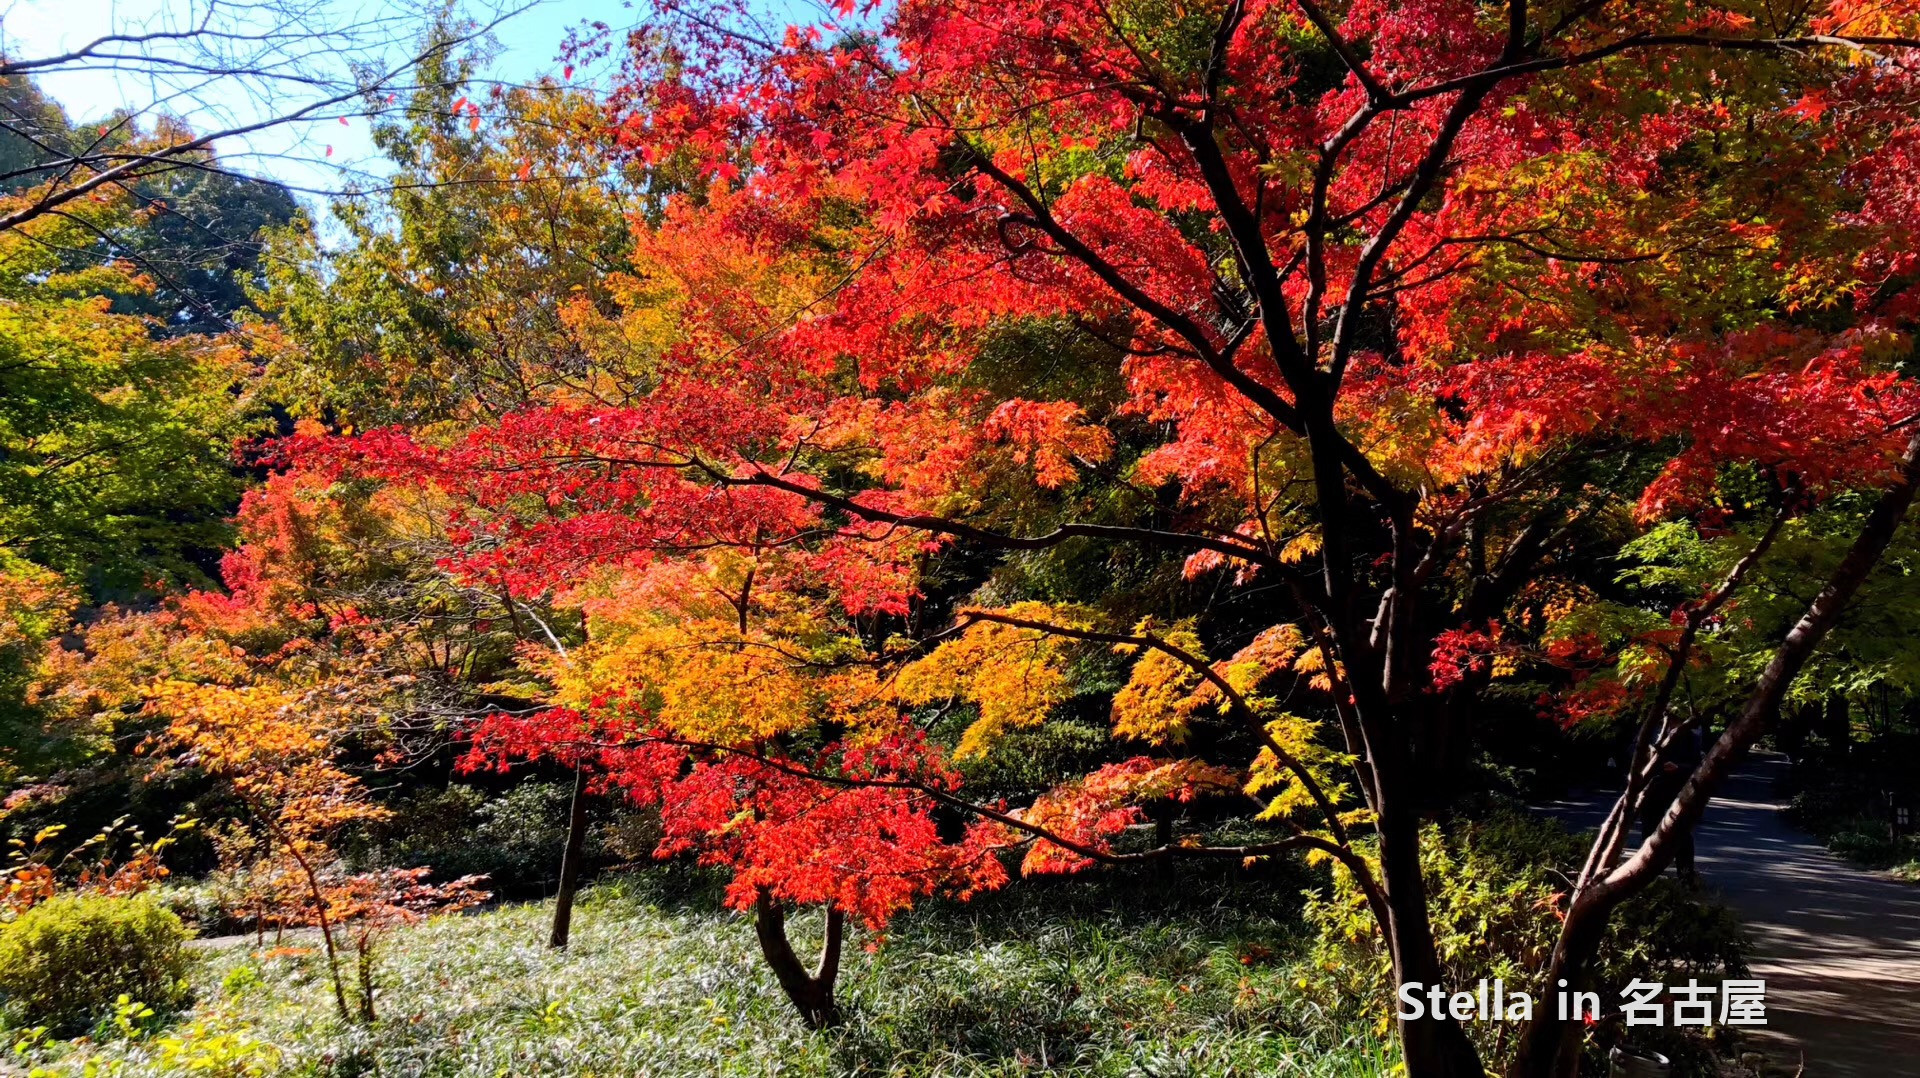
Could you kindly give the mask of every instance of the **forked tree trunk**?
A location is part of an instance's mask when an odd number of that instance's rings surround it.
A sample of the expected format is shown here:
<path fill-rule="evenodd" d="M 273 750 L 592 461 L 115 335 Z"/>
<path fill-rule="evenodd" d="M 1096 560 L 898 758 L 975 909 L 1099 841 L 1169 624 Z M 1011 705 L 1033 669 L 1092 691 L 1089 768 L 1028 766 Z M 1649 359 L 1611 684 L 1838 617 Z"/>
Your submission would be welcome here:
<path fill-rule="evenodd" d="M 1553 987 L 1564 977 L 1572 990 L 1585 982 L 1613 911 L 1652 882 L 1674 858 L 1677 839 L 1695 826 L 1719 783 L 1777 716 L 1788 690 L 1884 554 L 1907 515 L 1920 483 L 1920 430 L 1908 442 L 1898 481 L 1882 493 L 1845 557 L 1780 644 L 1737 716 L 1701 760 L 1651 835 L 1616 869 L 1603 865 L 1594 882 L 1573 896 L 1543 983 Z M 1508 1078 L 1577 1078 L 1581 1026 L 1557 1017 L 1557 1008 L 1541 1007 L 1525 1033 Z"/>
<path fill-rule="evenodd" d="M 755 927 L 761 949 L 784 991 L 809 1029 L 818 1030 L 838 1025 L 842 1019 L 834 998 L 844 926 L 844 913 L 830 907 L 826 911 L 825 933 L 817 965 L 812 972 L 808 971 L 795 953 L 786 932 L 784 906 L 763 892 L 757 901 Z"/>
<path fill-rule="evenodd" d="M 288 847 L 305 878 L 315 906 L 317 922 L 321 932 L 327 960 L 332 989 L 340 1017 L 344 1020 L 349 1020 L 349 1014 L 332 926 L 326 907 L 327 899 L 314 871 L 304 856 L 289 842 Z"/>
<path fill-rule="evenodd" d="M 586 774 L 584 768 L 577 765 L 570 806 L 569 826 L 560 869 L 560 876 L 550 939 L 550 948 L 565 948 L 569 941 L 571 920 L 580 872 L 587 823 L 586 798 Z"/>

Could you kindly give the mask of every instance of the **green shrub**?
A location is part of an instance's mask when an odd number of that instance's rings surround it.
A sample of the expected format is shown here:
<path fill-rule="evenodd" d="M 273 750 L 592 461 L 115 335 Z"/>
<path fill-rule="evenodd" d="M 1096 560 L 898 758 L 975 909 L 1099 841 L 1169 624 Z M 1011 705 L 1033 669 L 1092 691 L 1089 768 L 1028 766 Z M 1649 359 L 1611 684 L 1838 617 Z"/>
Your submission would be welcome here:
<path fill-rule="evenodd" d="M 46 1025 L 61 1033 L 83 1030 L 112 1012 L 121 994 L 163 1011 L 185 1003 L 187 958 L 183 945 L 190 935 L 177 916 L 149 897 L 58 896 L 38 905 L 0 931 L 0 994 L 20 1009 L 29 1024 Z"/>
<path fill-rule="evenodd" d="M 176 876 L 150 889 L 144 893 L 174 913 L 196 934 L 213 936 L 252 928 L 246 917 L 253 911 L 237 908 L 237 899 L 230 894 L 226 879 L 215 876 L 196 880 L 184 880 Z"/>
<path fill-rule="evenodd" d="M 1822 839 L 1836 854 L 1870 867 L 1895 869 L 1897 875 L 1912 876 L 1920 867 L 1920 834 L 1896 834 L 1890 825 L 1889 791 L 1910 801 L 1920 797 L 1920 739 L 1897 734 L 1859 745 L 1845 757 L 1807 758 L 1794 767 L 1792 782 L 1797 787 L 1788 807 L 1788 817 L 1796 826 Z"/>
<path fill-rule="evenodd" d="M 1448 990 L 1472 990 L 1479 979 L 1502 980 L 1509 998 L 1517 991 L 1527 991 L 1538 1008 L 1553 995 L 1538 981 L 1557 936 L 1564 890 L 1587 852 L 1587 839 L 1569 834 L 1559 823 L 1509 809 L 1497 809 L 1445 832 L 1431 824 L 1422 835 L 1422 860 L 1436 942 Z M 1594 966 L 1594 981 L 1602 999 L 1618 998 L 1619 989 L 1635 977 L 1666 983 L 1744 975 L 1745 946 L 1737 918 L 1724 907 L 1708 903 L 1674 881 L 1663 877 L 1616 911 Z M 1309 899 L 1305 914 L 1317 933 L 1308 961 L 1307 985 L 1329 1011 L 1348 1021 L 1370 1020 L 1384 1037 L 1396 1000 L 1389 961 L 1362 896 L 1345 873 L 1338 873 L 1331 897 Z M 1504 1063 L 1513 1050 L 1513 1023 L 1475 1022 L 1466 1025 L 1490 1066 Z M 1682 1060 L 1699 1049 L 1690 1042 L 1663 1040 L 1653 1046 Z"/>

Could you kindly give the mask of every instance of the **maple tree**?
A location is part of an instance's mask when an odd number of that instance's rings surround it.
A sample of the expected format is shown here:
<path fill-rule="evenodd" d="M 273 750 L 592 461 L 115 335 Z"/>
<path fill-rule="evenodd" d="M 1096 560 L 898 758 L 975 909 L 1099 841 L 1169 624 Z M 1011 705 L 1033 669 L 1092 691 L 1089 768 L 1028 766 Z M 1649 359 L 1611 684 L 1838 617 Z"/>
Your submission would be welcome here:
<path fill-rule="evenodd" d="M 319 927 L 338 1013 L 374 1021 L 375 948 L 382 932 L 432 913 L 467 908 L 489 897 L 475 875 L 434 883 L 426 867 L 353 870 L 339 851 L 341 837 L 391 815 L 369 792 L 349 754 L 372 750 L 376 764 L 407 757 L 406 725 L 467 661 L 484 665 L 489 633 L 475 631 L 436 591 L 432 575 L 412 578 L 396 603 L 366 602 L 404 574 L 421 527 L 420 506 L 391 496 L 363 498 L 292 474 L 275 476 L 245 496 L 235 524 L 243 542 L 222 561 L 223 590 L 178 592 L 147 611 L 106 608 L 83 630 L 79 643 L 56 646 L 41 665 L 35 691 L 42 710 L 78 739 L 136 740 L 146 765 L 139 778 L 153 783 L 183 770 L 213 781 L 237 814 L 211 830 L 225 868 L 245 881 L 244 903 L 258 925 L 312 924 Z M 166 874 L 154 855 L 171 837 L 141 848 L 109 874 L 105 862 L 74 885 L 118 894 Z M 347 933 L 357 960 L 358 1000 L 350 1008 L 340 934 Z M 28 859 L 14 890 L 49 889 L 55 877 Z M 436 605 L 455 625 L 420 613 Z"/>
<path fill-rule="evenodd" d="M 160 746 L 174 754 L 169 764 L 192 766 L 225 782 L 267 837 L 251 875 L 266 879 L 267 894 L 277 895 L 276 919 L 291 917 L 320 928 L 337 1008 L 344 1019 L 349 1014 L 335 933 L 350 930 L 357 961 L 357 1014 L 367 1023 L 375 1020 L 374 948 L 380 934 L 395 925 L 414 922 L 428 914 L 466 909 L 490 897 L 472 875 L 437 884 L 428 881 L 430 867 L 347 872 L 333 846 L 339 831 L 385 817 L 388 811 L 372 801 L 359 779 L 337 761 L 338 739 L 361 724 L 341 711 L 366 708 L 349 686 L 377 685 L 381 680 L 349 667 L 337 680 L 302 672 L 298 661 L 275 669 L 257 671 L 242 685 L 171 680 L 152 688 L 147 708 L 169 718 Z"/>
<path fill-rule="evenodd" d="M 917 893 L 993 885 L 986 854 L 1022 843 L 1029 872 L 1178 857 L 1259 857 L 1302 848 L 1338 862 L 1368 901 L 1401 982 L 1440 980 L 1418 857 L 1421 824 L 1445 808 L 1492 687 L 1526 669 L 1545 687 L 1541 709 L 1567 722 L 1610 716 L 1638 728 L 1627 790 L 1597 838 L 1541 980 L 1581 983 L 1612 911 L 1662 870 L 1725 770 L 1756 740 L 1897 534 L 1920 479 L 1911 382 L 1917 11 L 1906 3 L 1777 9 L 1737 3 L 937 3 L 909 2 L 769 41 L 722 12 L 668 9 L 640 34 L 608 124 L 612 154 L 709 178 L 636 227 L 632 280 L 606 324 L 647 342 L 645 373 L 619 400 L 565 389 L 477 426 L 304 440 L 311 467 L 430 489 L 455 505 L 455 572 L 589 607 L 590 646 L 536 660 L 559 707 L 488 722 L 478 742 L 490 759 L 593 753 L 608 782 L 664 807 L 670 844 L 734 867 L 736 906 L 819 901 L 877 924 Z M 1670 705 L 1792 520 L 1842 498 L 1861 499 L 1814 589 L 1729 694 L 1727 724 L 1650 835 L 1630 847 L 1627 828 L 1664 756 L 1702 717 Z M 1234 595 L 1234 609 L 1163 622 L 1000 589 L 959 604 L 929 585 L 931 565 L 960 549 L 1030 558 L 1098 547 L 1181 558 L 1185 573 Z M 951 769 L 1064 703 L 1073 662 L 1099 647 L 1134 659 L 1113 707 L 1115 743 L 1139 750 L 1017 808 L 965 800 Z M 1653 525 L 1681 529 L 1713 556 L 1652 618 L 1608 617 L 1590 570 Z M 1172 835 L 1143 849 L 1124 840 L 1158 805 L 1242 798 L 1277 837 L 1243 845 Z M 1400 1023 L 1409 1075 L 1480 1075 L 1486 1065 L 1456 1022 L 1440 1015 Z M 1508 1066 L 1515 1076 L 1573 1073 L 1581 1032 L 1543 1008 Z M 914 715 L 949 700 L 977 716 L 948 746 L 924 736 Z M 935 806 L 972 814 L 964 838 L 941 841 Z"/>
<path fill-rule="evenodd" d="M 575 585 L 561 602 L 577 604 L 586 618 L 585 643 L 525 649 L 528 665 L 550 685 L 549 708 L 528 713 L 494 711 L 475 727 L 467 768 L 506 767 L 523 760 L 548 759 L 572 766 L 597 789 L 614 790 L 661 813 L 660 857 L 683 854 L 732 871 L 727 904 L 754 912 L 761 946 L 781 985 L 809 1026 L 827 1026 L 840 1020 L 833 993 L 848 916 L 876 931 L 919 898 L 939 891 L 967 895 L 1004 882 L 996 836 L 977 829 L 958 841 L 944 839 L 934 813 L 960 781 L 937 749 L 904 724 L 876 662 L 830 606 L 777 587 L 785 559 L 772 551 L 749 563 L 726 551 L 708 564 L 681 564 L 647 573 L 607 572 Z M 786 930 L 787 909 L 798 906 L 824 907 L 823 950 L 811 971 L 795 955 Z"/>
<path fill-rule="evenodd" d="M 334 199 L 333 225 L 353 239 L 348 245 L 321 244 L 316 230 L 299 226 L 274 235 L 266 285 L 255 295 L 272 320 L 258 327 L 254 341 L 269 355 L 264 387 L 294 413 L 350 427 L 396 421 L 462 423 L 554 398 L 619 399 L 634 394 L 649 376 L 651 335 L 637 326 L 614 326 L 605 313 L 639 286 L 624 270 L 631 245 L 628 214 L 654 212 L 671 185 L 658 176 L 643 189 L 629 178 L 640 169 L 609 159 L 597 137 L 601 112 L 590 91 L 565 85 L 567 75 L 513 88 L 474 78 L 475 54 L 450 50 L 422 64 L 423 84 L 376 123 L 373 137 L 396 169 L 392 185 Z M 433 543 L 414 541 L 399 559 L 407 581 L 385 580 L 380 603 L 356 602 L 373 621 L 421 619 L 391 606 L 440 607 L 435 620 L 493 626 L 469 635 L 497 644 L 522 639 L 573 639 L 578 625 L 531 595 L 509 596 L 496 577 L 453 585 L 433 568 Z M 537 691 L 500 674 L 501 647 L 481 646 L 462 662 L 438 706 L 443 714 L 472 713 L 481 695 L 494 706 L 515 707 Z M 577 774 L 552 935 L 553 946 L 565 946 L 591 797 L 584 772 Z M 438 530 L 433 506 L 424 506 L 429 536 Z"/>

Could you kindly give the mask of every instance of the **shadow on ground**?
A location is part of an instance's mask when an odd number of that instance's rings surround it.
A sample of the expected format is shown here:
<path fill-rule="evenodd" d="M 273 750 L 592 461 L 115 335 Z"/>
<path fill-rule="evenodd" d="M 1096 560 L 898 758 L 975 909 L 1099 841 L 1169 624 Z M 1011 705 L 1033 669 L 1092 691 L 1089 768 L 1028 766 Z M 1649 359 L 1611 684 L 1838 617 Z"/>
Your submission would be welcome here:
<path fill-rule="evenodd" d="M 1753 974 L 1766 980 L 1769 1027 L 1752 1038 L 1758 1047 L 1792 1074 L 1804 1053 L 1806 1078 L 1920 1078 L 1920 887 L 1848 864 L 1787 823 L 1783 804 L 1772 794 L 1788 765 L 1783 756 L 1758 755 L 1734 774 L 1710 806 L 1697 833 L 1697 862 L 1704 882 L 1740 914 L 1754 940 Z M 1597 828 L 1611 804 L 1611 794 L 1597 793 L 1540 806 L 1575 827 Z"/>

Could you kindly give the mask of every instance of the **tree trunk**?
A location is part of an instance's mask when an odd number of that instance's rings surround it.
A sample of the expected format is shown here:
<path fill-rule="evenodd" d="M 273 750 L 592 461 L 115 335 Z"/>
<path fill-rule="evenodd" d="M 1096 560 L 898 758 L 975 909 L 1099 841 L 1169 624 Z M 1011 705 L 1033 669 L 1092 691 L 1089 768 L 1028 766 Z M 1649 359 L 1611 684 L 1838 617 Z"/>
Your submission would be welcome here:
<path fill-rule="evenodd" d="M 762 951 L 781 986 L 798 1011 L 808 1029 L 819 1030 L 838 1025 L 841 1019 L 834 996 L 844 927 L 844 915 L 840 910 L 829 907 L 826 912 L 825 935 L 816 969 L 810 974 L 793 950 L 786 932 L 784 906 L 763 892 L 757 901 L 755 927 Z"/>
<path fill-rule="evenodd" d="M 288 847 L 305 878 L 315 906 L 317 922 L 321 932 L 334 996 L 340 1017 L 344 1020 L 350 1019 L 331 922 L 326 909 L 327 899 L 314 871 L 306 860 L 289 841 Z"/>
<path fill-rule="evenodd" d="M 550 948 L 564 948 L 568 945 L 573 907 L 577 888 L 587 823 L 586 774 L 583 766 L 577 764 L 571 801 L 568 831 L 561 866 L 559 883 L 550 939 Z"/>
<path fill-rule="evenodd" d="M 277 826 L 272 816 L 267 815 L 260 805 L 249 802 L 249 807 L 265 824 L 273 838 L 279 840 L 293 858 L 307 885 L 310 896 L 315 905 L 315 914 L 322 936 L 334 996 L 340 1018 L 344 1021 L 351 1021 L 351 1015 L 348 1008 L 331 921 L 327 911 L 327 897 L 313 866 L 300 850 L 296 839 Z"/>
<path fill-rule="evenodd" d="M 1384 800 L 1379 815 L 1380 863 L 1389 917 L 1385 930 L 1394 969 L 1396 999 L 1398 985 L 1413 982 L 1429 985 L 1444 983 L 1433 935 L 1419 857 L 1419 816 L 1401 809 Z M 1397 1020 L 1407 1078 L 1484 1078 L 1486 1071 L 1477 1051 L 1460 1024 L 1449 1015 Z"/>
<path fill-rule="evenodd" d="M 1155 833 L 1154 843 L 1156 847 L 1163 848 L 1171 847 L 1175 838 L 1174 827 L 1177 809 L 1172 803 L 1162 803 L 1152 810 Z M 1177 875 L 1177 863 L 1175 858 L 1167 857 L 1161 859 L 1157 867 L 1160 876 L 1166 880 L 1173 880 Z"/>
<path fill-rule="evenodd" d="M 1850 709 L 1850 702 L 1845 694 L 1837 691 L 1828 694 L 1822 724 L 1822 732 L 1831 757 L 1843 759 L 1850 755 L 1852 720 Z"/>
<path fill-rule="evenodd" d="M 1899 480 L 1883 492 L 1848 552 L 1824 586 L 1783 639 L 1738 714 L 1709 749 L 1654 830 L 1625 862 L 1610 871 L 1603 864 L 1593 883 L 1573 896 L 1547 971 L 1546 990 L 1551 994 L 1564 977 L 1570 990 L 1578 988 L 1596 954 L 1613 910 L 1643 889 L 1673 860 L 1677 839 L 1695 826 L 1720 781 L 1775 719 L 1790 687 L 1884 554 L 1907 515 L 1920 483 L 1920 431 L 1916 431 L 1905 448 Z M 1577 1078 L 1580 1024 L 1558 1018 L 1556 1007 L 1541 1007 L 1525 1032 L 1508 1078 Z"/>
<path fill-rule="evenodd" d="M 1584 1024 L 1560 1018 L 1555 1000 L 1558 992 L 1590 991 L 1589 974 L 1615 903 L 1604 898 L 1577 902 L 1569 910 L 1542 983 L 1545 996 L 1521 1038 L 1519 1050 L 1508 1072 L 1509 1078 L 1578 1078 Z"/>
<path fill-rule="evenodd" d="M 373 968 L 373 943 L 370 929 L 363 928 L 356 938 L 357 970 L 360 991 L 359 1008 L 362 1021 L 370 1025 L 376 1021 Z"/>

